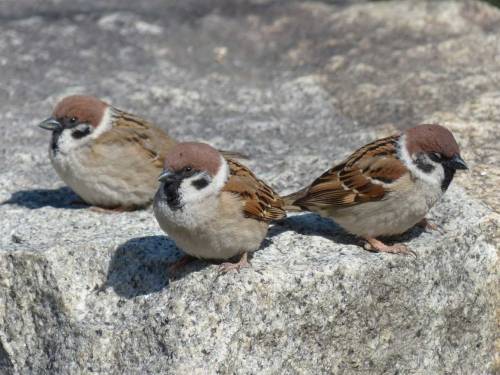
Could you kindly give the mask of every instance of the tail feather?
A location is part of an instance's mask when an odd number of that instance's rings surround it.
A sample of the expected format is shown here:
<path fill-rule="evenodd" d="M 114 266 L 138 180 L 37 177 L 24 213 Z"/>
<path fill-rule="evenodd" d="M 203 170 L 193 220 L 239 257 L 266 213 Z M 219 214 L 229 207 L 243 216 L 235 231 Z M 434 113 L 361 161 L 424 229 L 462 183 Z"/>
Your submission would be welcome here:
<path fill-rule="evenodd" d="M 292 212 L 300 212 L 304 210 L 299 204 L 297 204 L 300 199 L 304 197 L 307 191 L 307 188 L 305 188 L 293 193 L 283 197 L 282 198 L 284 202 L 284 206 L 285 210 Z"/>

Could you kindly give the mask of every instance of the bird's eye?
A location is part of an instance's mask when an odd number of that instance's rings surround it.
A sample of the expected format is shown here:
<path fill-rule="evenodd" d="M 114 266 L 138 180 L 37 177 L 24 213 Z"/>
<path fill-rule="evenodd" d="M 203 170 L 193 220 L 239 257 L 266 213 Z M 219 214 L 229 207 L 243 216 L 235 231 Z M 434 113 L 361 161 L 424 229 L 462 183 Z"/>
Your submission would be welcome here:
<path fill-rule="evenodd" d="M 77 122 L 77 118 L 75 117 L 71 117 L 70 119 L 70 123 L 72 123 L 73 124 Z"/>
<path fill-rule="evenodd" d="M 192 167 L 191 166 L 188 166 L 184 167 L 184 172 L 185 172 L 187 173 L 192 171 Z"/>
<path fill-rule="evenodd" d="M 437 161 L 441 161 L 442 159 L 442 155 L 440 153 L 434 152 L 432 154 L 431 152 L 431 156 L 430 154 L 432 160 Z"/>

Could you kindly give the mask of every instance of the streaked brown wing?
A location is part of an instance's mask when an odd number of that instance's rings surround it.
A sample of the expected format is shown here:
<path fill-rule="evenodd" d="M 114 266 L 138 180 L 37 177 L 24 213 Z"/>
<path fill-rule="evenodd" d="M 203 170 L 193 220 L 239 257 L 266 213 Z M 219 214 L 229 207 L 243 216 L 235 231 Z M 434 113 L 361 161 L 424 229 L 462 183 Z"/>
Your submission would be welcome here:
<path fill-rule="evenodd" d="M 163 167 L 163 160 L 166 153 L 176 142 L 165 134 L 165 132 L 149 123 L 143 119 L 128 113 L 117 110 L 115 120 L 115 126 L 110 130 L 102 134 L 96 141 L 98 143 L 102 145 L 115 145 L 126 148 L 131 148 L 130 155 L 136 154 L 144 156 L 146 160 L 148 160 L 157 168 L 161 170 Z"/>
<path fill-rule="evenodd" d="M 165 132 L 144 119 L 124 111 L 114 108 L 116 116 L 115 119 L 116 124 L 115 129 L 120 132 L 124 132 L 129 133 L 129 137 L 132 137 L 131 141 L 132 141 L 139 145 L 149 152 L 153 158 L 163 160 L 165 153 L 177 143 L 171 138 L 167 136 Z M 245 160 L 249 158 L 246 155 L 240 152 L 224 150 L 218 150 L 226 159 L 240 159 Z"/>
<path fill-rule="evenodd" d="M 230 170 L 230 178 L 222 190 L 236 194 L 244 201 L 244 212 L 247 217 L 262 221 L 269 221 L 278 220 L 286 217 L 286 213 L 283 207 L 284 203 L 281 197 L 266 184 L 255 176 L 250 170 L 241 164 L 231 159 L 227 159 Z"/>
<path fill-rule="evenodd" d="M 406 168 L 397 157 L 397 142 L 400 136 L 392 136 L 371 143 L 359 149 L 343 162 L 327 171 L 313 182 L 309 188 L 302 191 L 293 204 L 298 206 L 311 208 L 346 207 L 366 202 L 379 200 L 384 198 L 386 190 L 385 186 L 392 183 L 406 172 Z"/>

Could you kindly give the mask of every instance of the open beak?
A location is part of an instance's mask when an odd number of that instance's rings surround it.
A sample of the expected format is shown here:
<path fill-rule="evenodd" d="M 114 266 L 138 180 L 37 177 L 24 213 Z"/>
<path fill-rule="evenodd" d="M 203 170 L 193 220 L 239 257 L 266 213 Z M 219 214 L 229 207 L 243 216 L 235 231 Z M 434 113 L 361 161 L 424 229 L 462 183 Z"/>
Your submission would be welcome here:
<path fill-rule="evenodd" d="M 158 178 L 159 181 L 161 182 L 170 183 L 176 180 L 177 179 L 176 175 L 172 172 L 167 170 L 168 171 L 163 171 Z"/>
<path fill-rule="evenodd" d="M 462 170 L 467 170 L 468 168 L 465 162 L 461 157 L 460 155 L 456 154 L 452 157 L 452 159 L 448 161 L 449 166 L 457 170 L 461 169 Z"/>
<path fill-rule="evenodd" d="M 62 126 L 61 123 L 54 118 L 52 117 L 49 118 L 43 121 L 39 124 L 37 125 L 41 128 L 52 131 L 60 131 L 62 130 Z"/>

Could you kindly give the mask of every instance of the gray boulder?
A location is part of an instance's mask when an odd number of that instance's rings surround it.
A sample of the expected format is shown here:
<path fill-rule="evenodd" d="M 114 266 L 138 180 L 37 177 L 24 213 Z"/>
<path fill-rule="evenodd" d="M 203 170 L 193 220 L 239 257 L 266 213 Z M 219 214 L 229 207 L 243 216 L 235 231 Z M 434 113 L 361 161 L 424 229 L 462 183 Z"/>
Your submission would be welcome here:
<path fill-rule="evenodd" d="M 500 370 L 498 314 L 500 304 L 499 211 L 500 156 L 498 152 L 500 11 L 479 2 L 389 2 L 335 1 L 326 3 L 261 0 L 192 0 L 180 2 L 88 1 L 65 2 L 25 0 L 0 6 L 0 84 L 0 122 L 3 141 L 0 148 L 0 374 L 266 374 L 277 373 L 394 374 L 492 374 Z M 284 194 L 295 190 L 364 143 L 424 121 L 443 123 L 455 132 L 472 171 L 460 175 L 429 217 L 444 229 L 444 234 L 413 229 L 395 240 L 404 241 L 418 254 L 417 258 L 372 253 L 330 221 L 311 214 L 295 215 L 271 229 L 267 240 L 252 259 L 252 268 L 220 276 L 216 265 L 198 260 L 174 276 L 166 269 L 181 253 L 155 223 L 151 210 L 117 214 L 99 214 L 71 203 L 75 196 L 57 177 L 47 158 L 48 135 L 34 126 L 48 116 L 55 101 L 66 94 L 84 92 L 106 98 L 117 106 L 147 117 L 179 139 L 195 139 L 251 154 L 250 168 Z"/>

